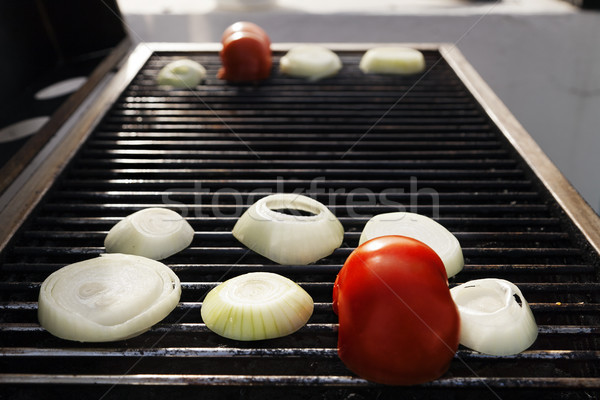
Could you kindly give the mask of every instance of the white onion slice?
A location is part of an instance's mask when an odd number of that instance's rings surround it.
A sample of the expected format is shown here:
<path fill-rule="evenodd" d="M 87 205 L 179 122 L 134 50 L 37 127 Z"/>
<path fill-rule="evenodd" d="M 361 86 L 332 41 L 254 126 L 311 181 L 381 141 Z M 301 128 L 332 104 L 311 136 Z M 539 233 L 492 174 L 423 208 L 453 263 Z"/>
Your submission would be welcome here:
<path fill-rule="evenodd" d="M 137 256 L 120 254 L 105 254 L 98 257 L 68 265 L 51 274 L 42 284 L 39 296 L 38 318 L 41 325 L 52 334 L 60 338 L 84 342 L 102 342 L 120 340 L 139 335 L 166 317 L 178 304 L 181 293 L 180 281 L 172 270 L 160 262 Z"/>
<path fill-rule="evenodd" d="M 529 306 L 518 287 L 509 281 L 489 278 L 487 279 L 473 280 L 451 289 L 451 294 L 458 308 L 461 320 L 460 344 L 482 353 L 493 355 L 512 355 L 523 351 L 532 345 L 537 338 L 538 328 Z"/>
<path fill-rule="evenodd" d="M 136 212 L 128 216 L 113 226 L 106 236 L 104 244 L 108 253 L 121 253 L 138 255 L 157 260 L 166 258 L 188 247 L 193 240 L 194 230 L 185 219 L 175 212 L 165 208 L 148 208 Z"/>
<path fill-rule="evenodd" d="M 299 45 L 289 50 L 280 60 L 280 68 L 281 72 L 291 76 L 307 78 L 310 80 L 316 80 L 335 75 L 342 67 L 342 63 L 338 55 L 329 49 L 318 45 Z"/>
<path fill-rule="evenodd" d="M 233 229 L 233 236 L 250 249 L 280 264 L 294 264 L 305 265 L 316 261 L 330 254 L 341 245 L 344 233 L 343 227 L 334 214 L 321 203 L 311 198 L 297 194 L 274 194 L 261 199 L 252 205 L 239 219 Z M 314 215 L 290 215 L 278 211 L 283 209 L 304 211 Z"/>
<path fill-rule="evenodd" d="M 425 60 L 423 54 L 419 51 L 415 49 L 403 47 L 379 47 L 368 50 L 363 56 L 359 64 L 359 68 L 365 73 L 386 74 L 413 74 L 421 72 L 425 69 Z"/>
<path fill-rule="evenodd" d="M 200 64 L 194 61 L 187 59 L 183 59 L 181 60 L 174 61 L 161 68 L 157 77 L 157 83 L 160 85 L 168 85 L 180 88 L 192 88 L 198 85 L 206 76 L 206 69 Z"/>
<path fill-rule="evenodd" d="M 219 335 L 230 339 L 247 341 L 252 340 L 262 340 L 286 336 L 296 331 L 306 324 L 313 312 L 314 304 L 311 296 L 298 285 L 289 279 L 277 274 L 264 272 L 255 272 L 238 276 L 222 283 L 210 291 L 203 302 L 201 310 L 202 318 L 208 328 Z"/>
<path fill-rule="evenodd" d="M 396 212 L 392 213 L 386 213 L 377 215 L 369 220 L 363 230 L 359 242 L 361 244 L 376 237 L 388 235 L 396 235 L 407 236 L 418 240 L 424 243 L 433 249 L 443 261 L 447 274 L 449 278 L 455 275 L 463 269 L 464 265 L 464 260 L 462 250 L 459 242 L 455 236 L 444 227 L 431 218 L 418 214 L 406 212 Z"/>

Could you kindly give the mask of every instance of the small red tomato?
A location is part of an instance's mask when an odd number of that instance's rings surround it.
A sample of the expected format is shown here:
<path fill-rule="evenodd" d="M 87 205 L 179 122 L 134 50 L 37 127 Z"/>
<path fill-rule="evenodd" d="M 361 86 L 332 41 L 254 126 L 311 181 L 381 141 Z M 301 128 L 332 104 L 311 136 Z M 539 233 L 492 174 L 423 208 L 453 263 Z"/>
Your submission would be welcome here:
<path fill-rule="evenodd" d="M 261 37 L 270 48 L 271 41 L 269 37 L 265 31 L 259 26 L 251 22 L 239 21 L 227 27 L 222 36 L 221 41 L 222 42 L 234 33 L 239 32 L 253 33 Z"/>
<path fill-rule="evenodd" d="M 270 40 L 266 33 L 261 28 L 254 24 L 246 22 L 239 22 L 232 25 L 225 30 L 222 39 L 222 48 L 220 55 L 222 66 L 218 73 L 218 78 L 227 80 L 233 82 L 244 82 L 257 81 L 265 79 L 270 75 L 272 64 L 272 55 L 270 47 Z"/>
<path fill-rule="evenodd" d="M 434 380 L 446 372 L 458 347 L 460 325 L 459 314 L 450 294 L 443 262 L 431 248 L 418 240 L 401 236 L 383 236 L 365 242 L 351 253 L 336 279 L 333 292 L 333 307 L 339 318 L 338 356 L 350 370 L 367 380 L 390 385 L 414 385 Z"/>

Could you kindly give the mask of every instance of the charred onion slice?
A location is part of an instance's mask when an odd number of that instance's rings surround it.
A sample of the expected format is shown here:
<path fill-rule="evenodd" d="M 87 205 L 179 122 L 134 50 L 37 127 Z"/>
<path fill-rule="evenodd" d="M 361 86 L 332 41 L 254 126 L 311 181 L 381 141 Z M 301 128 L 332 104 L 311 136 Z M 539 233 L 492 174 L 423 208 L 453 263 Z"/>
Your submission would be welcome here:
<path fill-rule="evenodd" d="M 252 205 L 239 219 L 233 229 L 233 236 L 250 249 L 280 264 L 296 264 L 305 265 L 316 261 L 330 254 L 341 245 L 344 233 L 343 227 L 335 215 L 319 202 L 306 196 L 295 194 L 274 194 L 261 199 Z"/>
<path fill-rule="evenodd" d="M 423 54 L 419 51 L 415 49 L 403 47 L 379 47 L 368 50 L 363 56 L 358 67 L 365 73 L 386 74 L 413 74 L 421 72 L 425 69 L 425 60 Z"/>
<path fill-rule="evenodd" d="M 341 61 L 337 54 L 327 48 L 317 45 L 298 45 L 287 52 L 280 60 L 280 68 L 281 72 L 290 76 L 307 78 L 312 81 L 335 75 L 341 69 L 342 65 Z"/>
<path fill-rule="evenodd" d="M 166 317 L 177 306 L 181 293 L 180 281 L 173 271 L 160 262 L 137 256 L 120 254 L 105 254 L 98 257 L 75 263 L 64 267 L 51 274 L 42 284 L 39 296 L 38 318 L 41 325 L 51 334 L 64 339 L 85 342 L 103 342 L 120 340 L 139 335 Z"/>
<path fill-rule="evenodd" d="M 537 337 L 538 331 L 537 325 L 529 306 L 518 287 L 509 281 L 490 278 L 470 281 L 451 289 L 451 294 L 458 308 L 461 320 L 460 343 L 465 346 L 482 353 L 493 355 L 513 355 L 525 350 L 533 344 Z"/>
<path fill-rule="evenodd" d="M 175 212 L 165 208 L 148 208 L 133 213 L 117 223 L 107 234 L 104 244 L 108 253 L 121 253 L 138 255 L 157 260 L 164 259 L 188 247 L 193 240 L 194 230 L 185 219 Z"/>
<path fill-rule="evenodd" d="M 464 260 L 462 250 L 460 244 L 455 236 L 439 223 L 428 217 L 414 213 L 404 212 L 389 213 L 379 214 L 368 221 L 364 228 L 360 238 L 359 245 L 375 237 L 390 235 L 398 235 L 411 237 L 424 243 L 433 249 L 443 261 L 448 277 L 452 277 L 462 270 L 464 266 Z"/>
<path fill-rule="evenodd" d="M 298 285 L 289 279 L 277 274 L 262 272 L 256 272 L 238 276 L 220 284 L 209 292 L 202 305 L 201 312 L 202 318 L 208 328 L 219 335 L 227 338 L 246 341 L 255 340 L 261 340 L 286 336 L 296 331 L 306 324 L 312 314 L 314 305 L 311 296 Z"/>
<path fill-rule="evenodd" d="M 183 59 L 181 60 L 174 61 L 161 68 L 157 77 L 157 83 L 160 85 L 169 85 L 178 88 L 192 88 L 198 85 L 206 76 L 206 69 L 200 64 L 194 61 L 187 59 Z"/>

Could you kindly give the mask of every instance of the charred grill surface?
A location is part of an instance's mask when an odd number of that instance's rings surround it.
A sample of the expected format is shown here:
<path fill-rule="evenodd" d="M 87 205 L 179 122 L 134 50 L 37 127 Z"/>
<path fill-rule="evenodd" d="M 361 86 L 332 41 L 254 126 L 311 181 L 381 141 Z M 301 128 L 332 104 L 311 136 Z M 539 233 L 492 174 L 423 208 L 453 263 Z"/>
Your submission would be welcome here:
<path fill-rule="evenodd" d="M 591 398 L 600 388 L 600 288 L 597 256 L 554 200 L 437 51 L 425 51 L 428 73 L 409 77 L 363 75 L 357 67 L 362 52 L 340 52 L 344 67 L 338 76 L 313 83 L 284 77 L 274 71 L 270 79 L 258 85 L 229 85 L 214 78 L 220 65 L 217 53 L 155 52 L 107 113 L 2 254 L 0 269 L 0 398 L 161 398 L 168 397 L 199 398 L 344 398 L 526 398 L 534 394 L 552 398 Z M 355 245 L 366 221 L 377 213 L 408 210 L 433 217 L 456 235 L 464 249 L 466 268 L 450 281 L 451 286 L 472 279 L 490 277 L 508 279 L 519 286 L 530 303 L 541 330 L 537 342 L 523 354 L 503 357 L 485 356 L 461 347 L 447 375 L 420 387 L 394 388 L 373 385 L 351 374 L 336 356 L 337 320 L 331 308 L 331 291 L 336 274 Z M 37 324 L 37 299 L 40 283 L 55 269 L 102 253 L 105 234 L 122 217 L 149 206 L 166 206 L 183 214 L 196 231 L 192 246 L 164 261 L 180 276 L 183 288 L 181 303 L 169 317 L 143 335 L 121 342 L 94 344 L 63 341 L 48 334 Z M 299 283 L 315 299 L 315 312 L 307 325 L 292 336 L 260 342 L 236 342 L 212 334 L 201 321 L 200 308 L 206 292 L 228 278 L 251 271 L 275 271 Z M 331 255 L 310 266 L 279 266 L 243 247 L 230 233 L 239 215 L 257 199 L 273 192 L 295 192 L 316 198 L 335 212 L 346 230 L 343 246 Z M 165 63 L 186 56 L 206 66 L 209 79 L 192 91 L 156 87 L 154 77 Z"/>

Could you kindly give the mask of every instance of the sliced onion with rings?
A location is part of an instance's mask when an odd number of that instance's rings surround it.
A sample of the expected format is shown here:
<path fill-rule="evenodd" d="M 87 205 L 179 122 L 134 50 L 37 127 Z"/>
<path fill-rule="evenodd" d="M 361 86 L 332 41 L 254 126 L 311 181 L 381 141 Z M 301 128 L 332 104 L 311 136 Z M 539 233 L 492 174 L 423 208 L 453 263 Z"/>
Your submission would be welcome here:
<path fill-rule="evenodd" d="M 198 85 L 206 76 L 206 69 L 200 64 L 192 60 L 186 59 L 180 59 L 172 62 L 164 66 L 159 72 L 157 79 L 157 83 L 160 85 L 169 85 L 178 88 L 192 88 Z"/>
<path fill-rule="evenodd" d="M 107 253 L 121 253 L 138 255 L 157 260 L 166 258 L 188 247 L 193 240 L 194 230 L 184 218 L 174 211 L 164 208 L 147 208 L 129 215 L 110 229 L 104 242 Z"/>
<path fill-rule="evenodd" d="M 378 47 L 368 50 L 363 56 L 359 64 L 359 68 L 365 73 L 407 75 L 422 72 L 425 68 L 425 60 L 423 54 L 419 51 L 415 49 L 403 47 L 392 46 L 390 47 Z"/>
<path fill-rule="evenodd" d="M 386 213 L 377 215 L 369 220 L 363 229 L 360 239 L 359 244 L 361 244 L 376 237 L 388 235 L 396 235 L 407 236 L 418 240 L 424 243 L 433 249 L 443 261 L 447 274 L 449 278 L 455 275 L 463 269 L 464 265 L 464 259 L 461 246 L 456 237 L 443 226 L 429 217 L 413 213 L 405 212 L 396 212 L 392 213 Z"/>
<path fill-rule="evenodd" d="M 101 342 L 121 340 L 139 335 L 166 317 L 178 304 L 181 293 L 180 281 L 172 270 L 160 262 L 139 256 L 119 254 L 105 254 L 98 257 L 68 265 L 54 272 L 42 283 L 39 296 L 38 317 L 40 324 L 53 335 L 64 339 L 83 342 Z"/>
<path fill-rule="evenodd" d="M 298 285 L 289 279 L 274 273 L 256 272 L 238 276 L 222 283 L 210 291 L 203 302 L 201 310 L 202 319 L 210 330 L 226 338 L 245 341 L 270 339 L 288 335 L 296 331 L 306 324 L 313 312 L 314 304 L 311 296 Z"/>
<path fill-rule="evenodd" d="M 535 342 L 538 332 L 538 328 L 529 306 L 518 287 L 507 280 L 489 278 L 470 281 L 451 289 L 451 294 L 458 308 L 461 321 L 460 344 L 479 352 L 492 355 L 512 355 L 524 351 Z"/>
<path fill-rule="evenodd" d="M 323 46 L 306 44 L 308 45 L 299 45 L 289 50 L 280 60 L 280 69 L 282 73 L 292 76 L 305 78 L 314 81 L 327 77 L 335 75 L 342 67 L 342 63 L 338 55 L 329 49 Z"/>
<path fill-rule="evenodd" d="M 343 226 L 331 211 L 321 203 L 311 198 L 297 194 L 274 194 L 261 199 L 252 205 L 239 219 L 233 229 L 233 236 L 250 249 L 280 264 L 294 264 L 305 265 L 316 261 L 330 254 L 341 245 L 344 233 Z"/>

